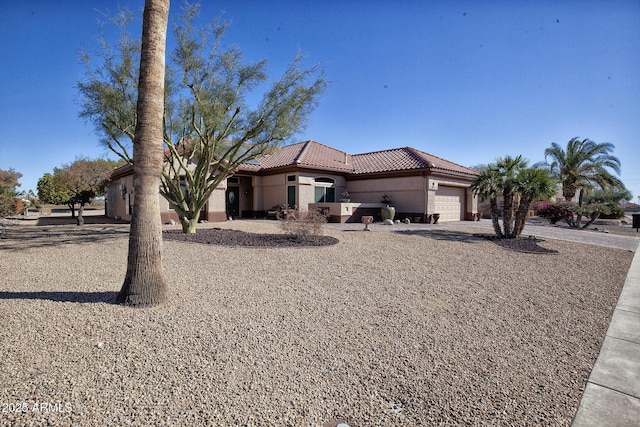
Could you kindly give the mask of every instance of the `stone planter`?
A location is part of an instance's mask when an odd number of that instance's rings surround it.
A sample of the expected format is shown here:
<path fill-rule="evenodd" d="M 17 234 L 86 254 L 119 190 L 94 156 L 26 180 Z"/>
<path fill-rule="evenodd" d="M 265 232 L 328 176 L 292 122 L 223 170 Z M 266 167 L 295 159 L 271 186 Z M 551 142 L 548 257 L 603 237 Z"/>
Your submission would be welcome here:
<path fill-rule="evenodd" d="M 362 231 L 371 231 L 371 229 L 369 227 L 369 225 L 373 223 L 373 216 L 362 216 L 361 221 L 365 226 L 364 230 Z"/>
<path fill-rule="evenodd" d="M 393 221 L 393 220 L 395 216 L 395 208 L 390 206 L 386 206 L 381 208 L 381 216 L 383 221 L 388 219 Z"/>

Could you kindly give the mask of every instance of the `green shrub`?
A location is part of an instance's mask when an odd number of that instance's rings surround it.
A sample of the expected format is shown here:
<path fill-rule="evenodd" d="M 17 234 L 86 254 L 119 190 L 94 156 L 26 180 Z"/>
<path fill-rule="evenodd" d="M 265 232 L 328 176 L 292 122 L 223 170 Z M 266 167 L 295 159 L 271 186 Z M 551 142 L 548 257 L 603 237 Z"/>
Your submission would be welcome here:
<path fill-rule="evenodd" d="M 620 208 L 617 202 L 607 202 L 602 204 L 605 208 L 600 215 L 600 219 L 619 219 L 624 217 L 625 215 L 624 211 Z"/>
<path fill-rule="evenodd" d="M 16 215 L 16 200 L 15 195 L 12 190 L 6 189 L 0 189 L 0 218 L 4 218 L 10 216 Z"/>

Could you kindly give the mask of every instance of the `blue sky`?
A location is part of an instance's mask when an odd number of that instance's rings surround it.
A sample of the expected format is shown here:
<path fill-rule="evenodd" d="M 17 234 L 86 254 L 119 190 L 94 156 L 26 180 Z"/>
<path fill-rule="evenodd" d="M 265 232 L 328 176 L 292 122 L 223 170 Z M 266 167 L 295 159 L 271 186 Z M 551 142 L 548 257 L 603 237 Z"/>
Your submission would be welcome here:
<path fill-rule="evenodd" d="M 564 144 L 574 136 L 615 144 L 614 154 L 622 161 L 622 179 L 638 201 L 640 186 L 640 1 L 630 1 L 401 1 L 321 0 L 313 1 L 203 1 L 202 18 L 208 21 L 220 16 L 232 22 L 224 42 L 238 45 L 248 61 L 268 59 L 270 76 L 276 79 L 299 51 L 306 54 L 306 65 L 323 64 L 330 85 L 306 127 L 292 142 L 312 139 L 353 154 L 408 145 L 466 166 L 488 163 L 500 156 L 522 154 L 533 163 L 544 160 L 544 150 L 553 142 Z M 36 189 L 37 180 L 45 173 L 81 155 L 95 158 L 106 154 L 91 126 L 78 118 L 76 82 L 84 70 L 77 51 L 83 47 L 95 51 L 99 20 L 104 20 L 103 11 L 115 12 L 122 6 L 138 12 L 143 6 L 143 0 L 98 1 L 94 0 L 25 0 L 0 4 L 0 169 L 13 168 L 23 174 L 21 190 Z M 182 1 L 173 0 L 171 16 L 179 14 Z"/>

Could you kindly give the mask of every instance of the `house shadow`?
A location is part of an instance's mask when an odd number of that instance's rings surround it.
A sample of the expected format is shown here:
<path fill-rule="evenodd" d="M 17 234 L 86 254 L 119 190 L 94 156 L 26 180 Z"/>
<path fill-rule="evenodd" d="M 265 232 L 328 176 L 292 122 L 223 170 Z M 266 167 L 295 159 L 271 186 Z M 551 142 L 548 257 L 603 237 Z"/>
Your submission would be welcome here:
<path fill-rule="evenodd" d="M 117 292 L 49 292 L 45 291 L 33 292 L 10 292 L 0 291 L 0 300 L 46 300 L 58 302 L 89 303 L 99 303 L 116 304 Z"/>
<path fill-rule="evenodd" d="M 472 234 L 450 230 L 426 229 L 422 229 L 420 230 L 407 230 L 395 231 L 394 233 L 402 235 L 406 235 L 419 236 L 436 240 L 451 241 L 464 243 L 475 244 L 485 240 L 485 238 L 476 234 Z"/>

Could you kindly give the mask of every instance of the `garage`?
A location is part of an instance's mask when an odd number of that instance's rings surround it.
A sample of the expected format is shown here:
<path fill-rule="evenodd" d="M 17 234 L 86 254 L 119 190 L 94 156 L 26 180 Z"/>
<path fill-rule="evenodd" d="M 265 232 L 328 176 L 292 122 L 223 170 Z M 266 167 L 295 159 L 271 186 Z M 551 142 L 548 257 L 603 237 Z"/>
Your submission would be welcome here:
<path fill-rule="evenodd" d="M 435 209 L 434 213 L 439 213 L 440 217 L 439 222 L 454 221 L 459 221 L 464 219 L 465 188 L 461 187 L 439 186 L 439 187 L 435 195 Z"/>

